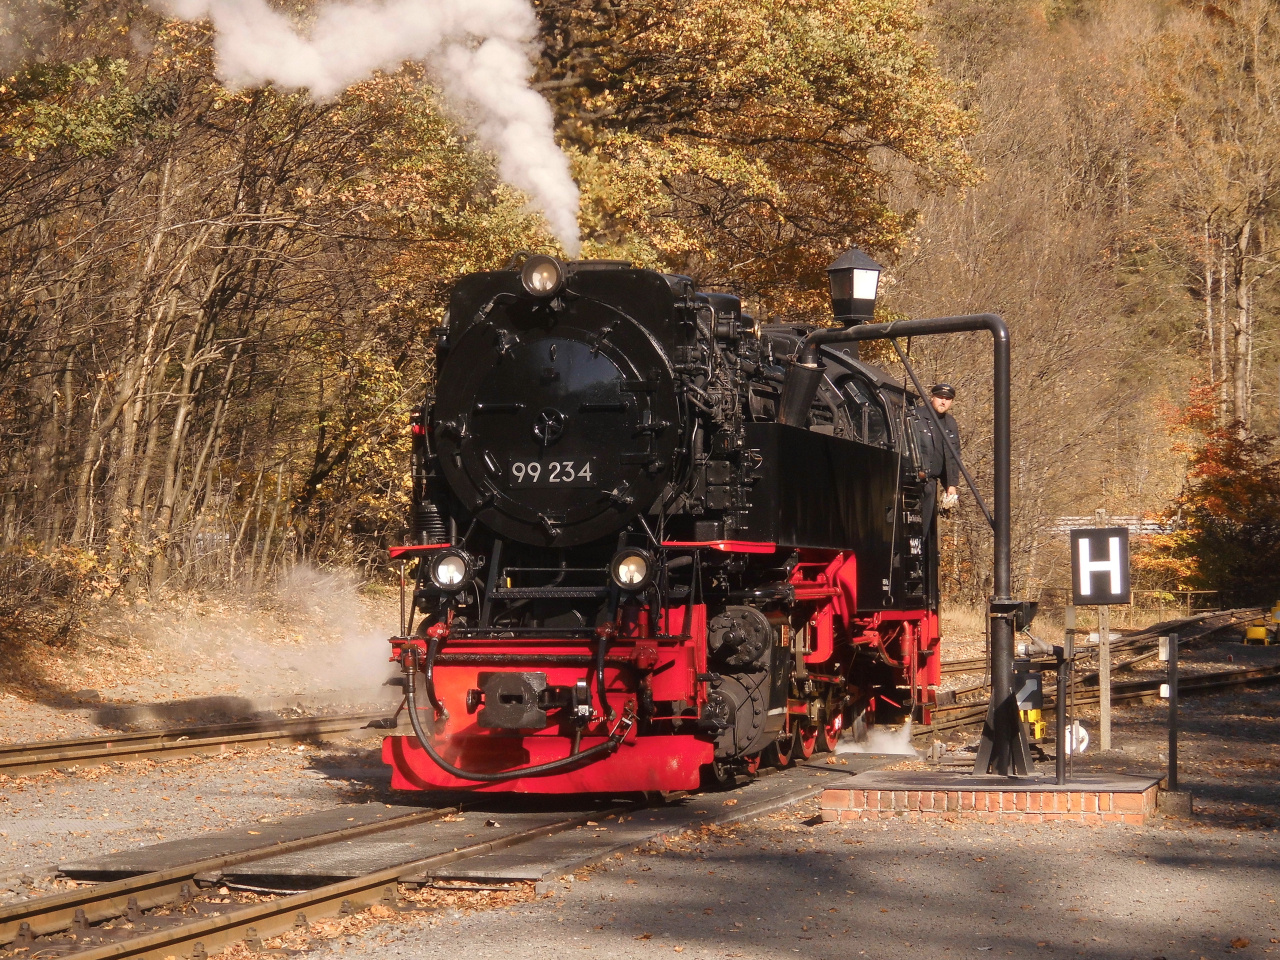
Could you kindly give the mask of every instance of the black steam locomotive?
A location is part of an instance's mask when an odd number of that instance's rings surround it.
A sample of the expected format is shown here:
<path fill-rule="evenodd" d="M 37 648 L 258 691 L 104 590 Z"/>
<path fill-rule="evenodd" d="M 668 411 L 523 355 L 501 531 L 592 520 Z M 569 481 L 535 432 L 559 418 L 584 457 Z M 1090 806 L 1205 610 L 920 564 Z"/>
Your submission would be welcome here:
<path fill-rule="evenodd" d="M 911 438 L 916 396 L 858 358 L 856 345 L 816 346 L 810 326 L 754 321 L 733 295 L 698 291 L 690 280 L 609 261 L 570 262 L 531 254 L 516 268 L 464 276 L 452 290 L 447 321 L 438 331 L 436 392 L 414 415 L 412 543 L 391 553 L 415 563 L 411 622 L 390 642 L 403 667 L 412 735 L 387 737 L 383 749 L 397 788 L 569 792 L 683 790 L 832 748 L 844 725 L 865 716 L 926 717 L 938 679 L 937 577 L 921 514 L 922 487 Z M 837 319 L 852 320 L 869 305 L 858 267 L 871 262 L 854 251 L 831 268 Z"/>

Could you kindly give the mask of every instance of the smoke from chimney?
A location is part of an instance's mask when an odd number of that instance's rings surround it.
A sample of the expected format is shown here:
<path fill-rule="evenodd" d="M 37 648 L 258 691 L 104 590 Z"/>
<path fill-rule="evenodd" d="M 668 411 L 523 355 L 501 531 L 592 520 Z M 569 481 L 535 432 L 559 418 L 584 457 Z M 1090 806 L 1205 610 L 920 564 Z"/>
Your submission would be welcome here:
<path fill-rule="evenodd" d="M 528 85 L 532 69 L 530 54 L 537 40 L 537 19 L 527 0 L 390 0 L 384 3 L 343 2 L 320 5 L 305 36 L 289 19 L 260 0 L 160 0 L 173 14 L 184 19 L 210 18 L 216 30 L 215 48 L 221 80 L 234 89 L 271 83 L 288 88 L 307 88 L 316 99 L 330 99 L 375 70 L 394 71 L 406 60 L 424 61 L 448 101 L 473 127 L 480 140 L 497 155 L 499 176 L 529 195 L 570 257 L 579 255 L 580 244 L 577 220 L 579 196 L 567 159 L 554 140 L 553 114 L 547 102 Z"/>

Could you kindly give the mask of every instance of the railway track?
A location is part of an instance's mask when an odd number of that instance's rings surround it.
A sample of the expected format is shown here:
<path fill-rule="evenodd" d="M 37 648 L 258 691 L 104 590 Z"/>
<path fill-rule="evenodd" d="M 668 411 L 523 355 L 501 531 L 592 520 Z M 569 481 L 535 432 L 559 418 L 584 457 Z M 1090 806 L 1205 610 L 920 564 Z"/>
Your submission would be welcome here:
<path fill-rule="evenodd" d="M 757 816 L 817 794 L 829 772 L 800 767 L 750 783 L 732 792 L 687 798 L 685 803 L 647 808 L 635 802 L 563 812 L 530 810 L 527 803 L 490 797 L 471 805 L 405 812 L 348 827 L 176 864 L 151 872 L 0 907 L 0 957 L 93 960 L 187 958 L 198 960 L 238 940 L 255 946 L 294 927 L 380 903 L 394 910 L 401 906 L 399 884 L 426 886 L 463 882 L 498 884 L 559 874 L 618 850 L 704 824 Z M 279 894 L 247 903 L 227 903 L 227 887 Z M 254 876 L 288 876 L 291 889 L 264 891 Z M 316 865 L 312 875 L 295 870 L 299 863 Z M 354 865 L 373 862 L 374 870 Z"/>
<path fill-rule="evenodd" d="M 1245 685 L 1267 683 L 1280 681 L 1280 665 L 1256 669 L 1234 670 L 1195 675 L 1183 675 L 1178 682 L 1179 697 L 1197 693 Z M 915 732 L 920 734 L 941 732 L 981 724 L 987 713 L 989 700 L 982 700 L 934 710 L 933 723 L 914 728 Z M 1164 676 L 1155 679 L 1129 681 L 1112 684 L 1112 702 L 1137 701 L 1158 697 L 1160 688 L 1165 681 Z M 1075 707 L 1097 704 L 1101 697 L 1096 688 L 1077 690 L 1072 702 Z M 1056 704 L 1056 698 L 1047 691 L 1044 700 L 1046 713 Z"/>
<path fill-rule="evenodd" d="M 128 732 L 96 737 L 0 745 L 0 775 L 21 776 L 52 770 L 99 765 L 108 762 L 152 758 L 169 758 L 222 752 L 230 746 L 244 746 L 282 740 L 303 740 L 361 729 L 383 715 L 370 713 L 335 717 L 248 721 L 143 732 Z M 1164 623 L 1128 634 L 1112 643 L 1113 652 L 1120 655 L 1131 652 L 1137 655 L 1117 663 L 1112 671 L 1122 671 L 1155 657 L 1157 638 L 1177 629 L 1185 643 L 1262 615 L 1262 610 L 1249 609 L 1207 613 Z M 988 666 L 985 657 L 943 662 L 943 675 L 980 673 Z M 955 691 L 960 696 L 981 692 L 982 684 Z M 955 704 L 935 712 L 962 710 L 977 705 Z M 1093 648 L 1080 651 L 1078 660 L 1093 656 Z M 1037 667 L 1052 667 L 1051 661 L 1036 661 Z M 1097 674 L 1086 674 L 1079 681 L 1086 683 Z"/>
<path fill-rule="evenodd" d="M 261 720 L 140 732 L 130 732 L 94 737 L 0 745 L 0 775 L 20 776 L 58 769 L 98 765 L 106 762 L 150 758 L 165 758 L 223 752 L 228 746 L 262 744 L 280 740 L 303 740 L 361 729 L 383 714 L 359 714 L 334 717 Z"/>
<path fill-rule="evenodd" d="M 1114 665 L 1112 670 L 1123 669 L 1152 658 L 1156 655 L 1159 637 L 1178 631 L 1182 645 L 1203 638 L 1221 630 L 1261 617 L 1265 611 L 1260 608 L 1240 608 L 1226 611 L 1213 611 L 1171 621 L 1163 622 L 1141 630 L 1119 631 L 1122 635 L 1111 642 L 1113 654 L 1120 655 L 1137 650 L 1147 651 L 1144 655 Z M 945 661 L 940 665 L 943 676 L 984 673 L 989 665 L 986 656 Z M 1096 655 L 1096 646 L 1091 646 L 1077 650 L 1076 661 L 1088 659 Z M 1048 659 L 1032 661 L 1037 668 L 1052 667 L 1055 661 Z"/>
<path fill-rule="evenodd" d="M 395 906 L 397 882 L 418 877 L 444 865 L 571 829 L 603 814 L 599 812 L 544 818 L 534 826 L 465 846 L 449 849 L 357 877 L 257 903 L 202 905 L 196 877 L 216 883 L 227 868 L 289 853 L 349 844 L 357 840 L 457 815 L 458 807 L 418 812 L 380 822 L 184 864 L 165 870 L 0 908 L 0 943 L 7 943 L 6 954 L 74 957 L 78 960 L 101 960 L 140 957 L 200 957 L 236 940 L 270 938 L 300 923 L 363 908 L 379 901 Z M 149 917 L 146 910 L 164 907 L 164 916 Z M 102 923 L 118 918 L 124 923 Z M 627 808 L 611 811 L 615 816 Z"/>

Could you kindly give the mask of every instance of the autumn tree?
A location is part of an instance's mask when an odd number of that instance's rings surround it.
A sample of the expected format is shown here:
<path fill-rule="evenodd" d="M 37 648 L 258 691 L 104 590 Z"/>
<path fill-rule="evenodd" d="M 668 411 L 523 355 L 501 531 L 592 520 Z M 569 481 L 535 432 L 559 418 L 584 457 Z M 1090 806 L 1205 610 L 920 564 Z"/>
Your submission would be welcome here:
<path fill-rule="evenodd" d="M 1270 604 L 1280 595 L 1280 447 L 1274 437 L 1242 431 L 1238 422 L 1220 420 L 1217 414 L 1216 390 L 1212 385 L 1193 390 L 1189 401 L 1173 420 L 1172 429 L 1187 452 L 1189 464 L 1186 484 L 1164 514 L 1171 531 L 1151 538 L 1136 555 L 1135 563 L 1140 575 L 1171 589 L 1217 590 L 1225 607 Z"/>
<path fill-rule="evenodd" d="M 1133 188 L 1129 167 L 1136 137 L 1124 106 L 1124 60 L 1098 41 L 1091 24 L 1047 19 L 1041 3 L 991 5 L 955 0 L 933 5 L 927 29 L 947 72 L 963 85 L 962 105 L 975 118 L 975 132 L 965 141 L 984 178 L 966 189 L 931 195 L 913 189 L 906 200 L 921 211 L 912 237 L 894 262 L 885 295 L 888 308 L 901 315 L 922 316 L 996 312 L 1009 324 L 1012 345 L 1014 568 L 1018 591 L 1035 598 L 1067 581 L 1056 518 L 1090 513 L 1105 502 L 1113 512 L 1142 512 L 1141 504 L 1175 489 L 1165 450 L 1145 442 L 1152 423 L 1146 367 L 1159 362 L 1147 352 L 1144 324 L 1126 319 L 1118 280 Z M 962 427 L 968 464 L 988 502 L 991 494 L 991 337 L 965 334 L 902 343 L 926 384 L 945 379 L 959 388 L 956 411 Z M 950 594 L 978 601 L 990 591 L 991 532 L 967 491 L 955 516 L 940 527 L 944 543 L 942 571 Z"/>
<path fill-rule="evenodd" d="M 403 521 L 406 410 L 429 382 L 427 342 L 448 282 L 466 270 L 501 266 L 517 250 L 546 244 L 546 231 L 436 95 L 430 78 L 414 65 L 366 80 L 328 103 L 280 88 L 229 90 L 216 79 L 209 24 L 170 20 L 139 3 L 92 2 L 69 7 L 32 0 L 40 28 L 7 35 L 0 95 L 0 253 L 6 269 L 0 296 L 0 536 L 12 584 L 40 584 L 40 560 L 62 550 L 109 588 L 263 578 L 299 559 L 371 564 Z M 539 6 L 546 46 L 539 70 L 583 186 L 587 250 L 694 274 L 704 283 L 733 285 L 775 310 L 821 316 L 823 267 L 852 241 L 890 252 L 901 240 L 913 214 L 889 201 L 888 188 L 905 168 L 923 183 L 962 182 L 972 174 L 959 138 L 967 129 L 916 30 L 920 20 L 904 0 L 844 0 L 831 4 L 668 3 L 644 6 L 569 0 Z"/>
<path fill-rule="evenodd" d="M 16 572 L 40 571 L 37 559 L 68 545 L 109 582 L 146 584 L 265 577 L 283 562 L 306 558 L 368 562 L 400 528 L 406 411 L 426 377 L 424 341 L 448 278 L 534 241 L 532 219 L 444 113 L 420 70 L 371 79 L 330 104 L 283 90 L 228 91 L 214 78 L 208 26 L 161 19 L 144 7 L 107 3 L 80 7 L 0 88 L 1 251 L 7 270 L 0 301 L 0 434 L 5 438 L 0 537 Z M 151 38 L 144 55 L 129 35 Z"/>
<path fill-rule="evenodd" d="M 1152 213 L 1166 228 L 1172 250 L 1185 250 L 1193 294 L 1203 302 L 1204 342 L 1209 379 L 1220 384 L 1219 415 L 1249 429 L 1252 418 L 1260 286 L 1280 269 L 1275 233 L 1280 193 L 1280 16 L 1268 0 L 1231 0 L 1219 4 L 1187 6 L 1140 45 L 1143 121 L 1151 130 L 1145 159 L 1153 171 Z"/>
<path fill-rule="evenodd" d="M 930 187 L 965 182 L 974 175 L 960 138 L 970 129 L 937 68 L 934 52 L 917 34 L 922 20 L 908 0 L 765 0 L 668 0 L 647 4 L 619 4 L 602 0 L 540 0 L 544 50 L 540 87 L 554 101 L 583 191 L 583 231 L 589 250 L 691 275 L 703 285 L 731 287 L 761 302 L 767 311 L 825 317 L 825 266 L 852 243 L 887 254 L 899 248 L 912 222 L 913 212 L 890 199 L 894 178 L 904 171 Z"/>

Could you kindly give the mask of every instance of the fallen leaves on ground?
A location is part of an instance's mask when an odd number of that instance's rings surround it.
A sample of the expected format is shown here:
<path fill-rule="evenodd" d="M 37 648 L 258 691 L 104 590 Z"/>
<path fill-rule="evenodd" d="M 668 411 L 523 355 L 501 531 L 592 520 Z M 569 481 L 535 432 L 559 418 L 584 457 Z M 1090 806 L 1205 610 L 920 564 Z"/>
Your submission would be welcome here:
<path fill-rule="evenodd" d="M 440 921 L 442 911 L 448 910 L 454 915 L 506 907 L 534 900 L 533 883 L 515 883 L 501 889 L 486 890 L 440 889 L 424 888 L 413 890 L 401 889 L 402 906 L 398 910 L 380 902 L 352 915 L 324 918 L 262 942 L 266 949 L 296 951 L 308 949 L 314 943 L 357 934 L 389 921 L 409 925 L 434 925 Z M 225 960 L 256 960 L 257 956 L 244 942 L 237 942 L 218 955 Z"/>

